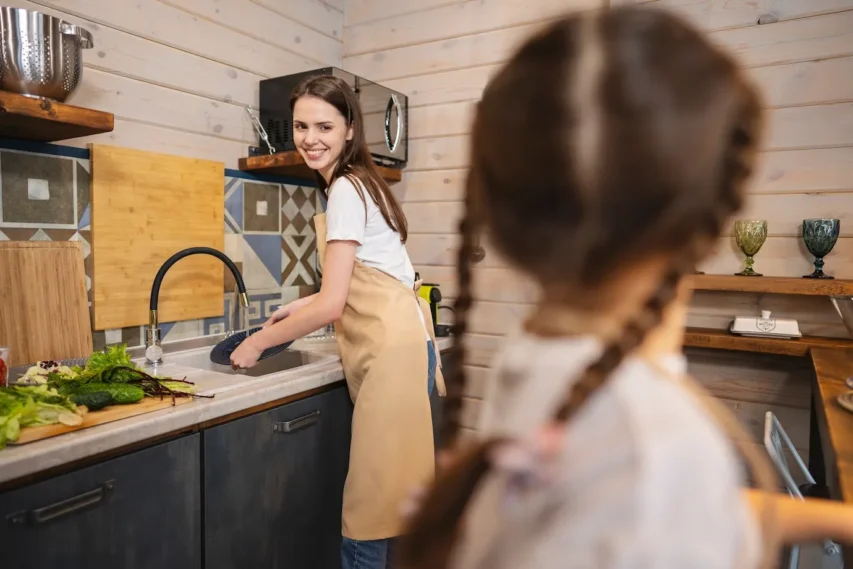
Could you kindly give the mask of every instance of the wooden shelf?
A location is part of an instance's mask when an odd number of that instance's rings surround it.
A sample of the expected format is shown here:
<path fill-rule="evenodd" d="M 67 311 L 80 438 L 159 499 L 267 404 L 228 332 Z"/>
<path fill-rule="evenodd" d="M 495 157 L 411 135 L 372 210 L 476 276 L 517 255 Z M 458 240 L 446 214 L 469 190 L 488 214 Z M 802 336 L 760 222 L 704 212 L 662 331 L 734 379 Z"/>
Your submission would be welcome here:
<path fill-rule="evenodd" d="M 846 348 L 853 348 L 853 340 L 805 336 L 798 339 L 760 338 L 739 336 L 723 330 L 698 328 L 687 328 L 684 346 L 693 347 L 750 352 L 794 356 L 807 356 L 811 348 L 829 348 L 833 349 Z"/>
<path fill-rule="evenodd" d="M 828 296 L 843 295 L 853 296 L 853 280 L 827 279 L 811 279 L 791 277 L 749 277 L 722 275 L 709 275 L 689 275 L 693 290 L 741 292 Z"/>
<path fill-rule="evenodd" d="M 0 137 L 43 142 L 51 142 L 110 132 L 114 129 L 114 114 L 77 107 L 49 100 L 30 97 L 10 92 L 0 91 Z"/>
<path fill-rule="evenodd" d="M 240 158 L 239 163 L 239 170 L 256 174 L 285 176 L 303 179 L 313 182 L 316 178 L 314 172 L 305 163 L 298 151 L 287 151 L 274 154 Z M 389 185 L 402 181 L 402 170 L 377 166 L 381 176 Z"/>

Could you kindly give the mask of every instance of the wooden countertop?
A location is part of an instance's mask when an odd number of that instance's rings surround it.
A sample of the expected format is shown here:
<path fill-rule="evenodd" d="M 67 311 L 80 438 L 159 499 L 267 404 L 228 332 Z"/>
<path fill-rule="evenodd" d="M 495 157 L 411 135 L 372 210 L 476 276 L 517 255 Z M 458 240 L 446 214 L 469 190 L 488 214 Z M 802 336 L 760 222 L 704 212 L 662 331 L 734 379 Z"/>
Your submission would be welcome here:
<path fill-rule="evenodd" d="M 839 395 L 850 390 L 845 383 L 847 377 L 853 376 L 853 349 L 812 349 L 811 356 L 815 373 L 815 408 L 826 470 L 827 482 L 835 497 L 853 505 L 853 413 L 840 406 L 836 400 Z"/>

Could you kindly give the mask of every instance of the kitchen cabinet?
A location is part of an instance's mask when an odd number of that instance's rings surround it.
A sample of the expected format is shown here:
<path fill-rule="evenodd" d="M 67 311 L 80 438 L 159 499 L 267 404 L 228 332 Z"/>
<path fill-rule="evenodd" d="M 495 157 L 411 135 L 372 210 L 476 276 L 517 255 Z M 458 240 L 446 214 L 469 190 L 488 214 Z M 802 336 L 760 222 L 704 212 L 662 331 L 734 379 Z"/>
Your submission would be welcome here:
<path fill-rule="evenodd" d="M 205 430 L 202 435 L 204 482 L 204 561 L 206 569 L 221 569 L 237 567 L 340 569 L 342 492 L 348 468 L 352 407 L 346 387 L 335 389 Z"/>
<path fill-rule="evenodd" d="M 30 569 L 83 567 L 87 569 L 138 569 L 154 567 L 165 569 L 201 569 L 200 435 L 195 434 L 173 440 L 21 488 L 0 494 L 0 548 L 3 568 Z"/>

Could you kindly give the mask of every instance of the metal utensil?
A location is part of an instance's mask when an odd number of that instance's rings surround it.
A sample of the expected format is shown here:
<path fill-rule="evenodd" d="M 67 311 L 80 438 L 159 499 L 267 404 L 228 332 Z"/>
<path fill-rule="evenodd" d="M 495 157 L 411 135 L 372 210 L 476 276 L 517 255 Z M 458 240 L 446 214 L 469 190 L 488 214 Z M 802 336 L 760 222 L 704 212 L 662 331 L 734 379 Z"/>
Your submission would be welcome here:
<path fill-rule="evenodd" d="M 74 92 L 83 76 L 82 50 L 94 47 L 92 37 L 87 30 L 58 18 L 38 12 L 15 7 L 0 7 L 0 50 L 2 54 L 2 64 L 0 68 L 0 89 L 29 96 L 43 97 L 62 102 Z"/>
<path fill-rule="evenodd" d="M 255 114 L 251 106 L 247 106 L 246 110 L 252 121 L 253 127 L 259 136 L 267 146 L 271 155 L 276 153 L 275 149 L 272 145 L 266 131 Z"/>

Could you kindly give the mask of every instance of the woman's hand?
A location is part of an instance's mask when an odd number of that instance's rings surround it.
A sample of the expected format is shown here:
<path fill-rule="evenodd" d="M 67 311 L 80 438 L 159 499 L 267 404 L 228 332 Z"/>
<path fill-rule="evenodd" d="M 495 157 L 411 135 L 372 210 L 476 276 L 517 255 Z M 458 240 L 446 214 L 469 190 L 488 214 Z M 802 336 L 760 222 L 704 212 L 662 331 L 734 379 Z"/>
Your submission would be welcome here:
<path fill-rule="evenodd" d="M 295 311 L 293 305 L 296 303 L 292 302 L 278 308 L 273 314 L 263 325 L 264 328 L 271 326 L 283 319 L 289 317 Z"/>
<path fill-rule="evenodd" d="M 278 308 L 268 320 L 263 325 L 264 328 L 271 326 L 284 319 L 291 316 L 300 309 L 312 303 L 317 298 L 318 294 L 316 293 L 312 295 L 298 299 Z"/>
<path fill-rule="evenodd" d="M 258 345 L 257 339 L 253 335 L 245 339 L 232 353 L 230 358 L 232 367 L 240 369 L 248 369 L 257 364 L 259 358 L 265 349 Z"/>

